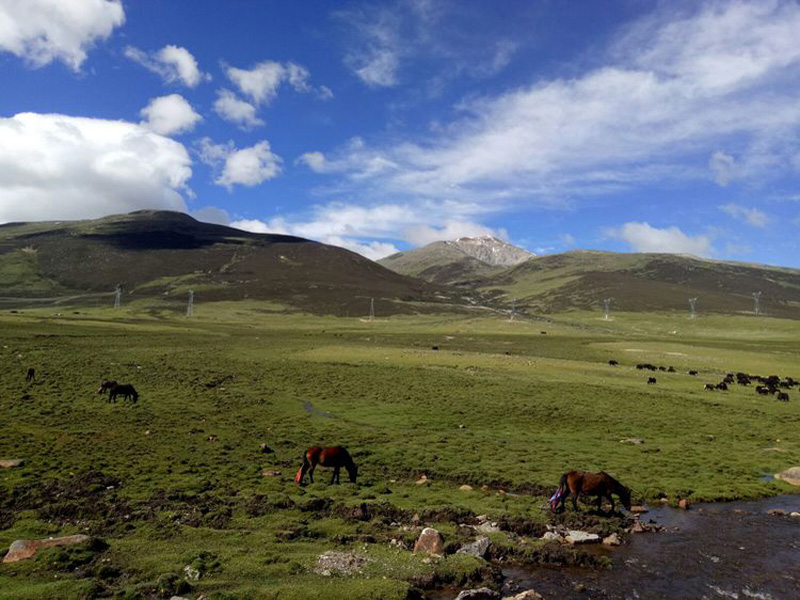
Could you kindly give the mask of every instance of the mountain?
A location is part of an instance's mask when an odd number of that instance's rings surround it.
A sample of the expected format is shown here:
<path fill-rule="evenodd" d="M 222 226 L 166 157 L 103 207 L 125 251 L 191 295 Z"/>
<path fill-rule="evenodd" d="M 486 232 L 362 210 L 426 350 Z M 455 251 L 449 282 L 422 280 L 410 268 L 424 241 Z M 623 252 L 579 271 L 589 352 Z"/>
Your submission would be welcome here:
<path fill-rule="evenodd" d="M 760 304 L 765 314 L 800 319 L 800 270 L 749 264 L 709 260 L 684 255 L 635 253 L 626 254 L 590 251 L 576 251 L 532 258 L 518 265 L 492 274 L 472 284 L 478 289 L 507 304 L 513 299 L 517 307 L 536 312 L 557 312 L 570 309 L 603 309 L 603 299 L 612 298 L 612 311 L 688 310 L 688 299 L 697 297 L 697 312 L 752 312 L 754 307 L 753 293 L 761 291 Z"/>
<path fill-rule="evenodd" d="M 251 233 L 223 226 L 199 222 L 186 214 L 166 211 L 138 211 L 133 213 L 83 221 L 11 223 L 0 226 L 0 294 L 4 297 L 42 298 L 58 296 L 109 293 L 119 284 L 123 289 L 123 302 L 148 297 L 185 302 L 189 288 L 194 290 L 198 301 L 253 299 L 281 302 L 311 312 L 333 314 L 368 315 L 370 298 L 374 298 L 377 315 L 431 309 L 425 304 L 447 302 L 447 293 L 435 286 L 398 274 L 348 250 L 291 236 Z"/>
<path fill-rule="evenodd" d="M 435 242 L 422 247 L 392 255 L 377 261 L 382 265 L 400 274 L 417 277 L 433 283 L 444 284 L 462 284 L 477 279 L 485 278 L 500 272 L 505 268 L 516 265 L 531 258 L 534 254 L 491 236 L 465 237 L 452 241 Z"/>

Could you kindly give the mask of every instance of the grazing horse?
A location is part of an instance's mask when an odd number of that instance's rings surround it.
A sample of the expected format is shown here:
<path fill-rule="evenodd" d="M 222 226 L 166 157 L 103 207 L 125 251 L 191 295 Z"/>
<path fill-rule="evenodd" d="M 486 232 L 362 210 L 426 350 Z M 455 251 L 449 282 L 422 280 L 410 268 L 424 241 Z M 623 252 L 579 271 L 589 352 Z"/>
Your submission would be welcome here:
<path fill-rule="evenodd" d="M 325 467 L 333 467 L 333 473 L 331 481 L 331 485 L 339 482 L 340 469 L 343 467 L 347 470 L 351 482 L 355 483 L 357 478 L 358 470 L 347 450 L 343 447 L 339 446 L 322 448 L 315 446 L 308 449 L 303 456 L 303 463 L 295 477 L 295 482 L 301 485 L 307 472 L 310 480 L 313 484 L 313 473 L 317 465 Z"/>
<path fill-rule="evenodd" d="M 119 384 L 110 388 L 109 397 L 109 402 L 115 402 L 117 397 L 118 396 L 122 396 L 124 400 L 131 400 L 135 404 L 138 400 L 139 396 L 134 387 L 129 384 Z"/>
<path fill-rule="evenodd" d="M 611 503 L 611 512 L 614 513 L 615 505 L 612 494 L 618 495 L 623 506 L 630 511 L 631 504 L 631 490 L 605 472 L 594 473 L 571 471 L 561 476 L 560 487 L 570 492 L 573 507 L 575 511 L 579 511 L 577 501 L 582 496 L 597 496 L 597 511 L 601 510 L 603 498 L 607 498 Z M 560 500 L 561 509 L 565 507 L 566 493 Z"/>
<path fill-rule="evenodd" d="M 26 378 L 26 382 L 34 381 L 35 377 L 35 371 L 34 367 L 29 367 L 27 370 Z"/>
<path fill-rule="evenodd" d="M 654 377 L 649 377 L 647 383 L 650 384 L 655 384 L 657 383 L 657 379 Z"/>

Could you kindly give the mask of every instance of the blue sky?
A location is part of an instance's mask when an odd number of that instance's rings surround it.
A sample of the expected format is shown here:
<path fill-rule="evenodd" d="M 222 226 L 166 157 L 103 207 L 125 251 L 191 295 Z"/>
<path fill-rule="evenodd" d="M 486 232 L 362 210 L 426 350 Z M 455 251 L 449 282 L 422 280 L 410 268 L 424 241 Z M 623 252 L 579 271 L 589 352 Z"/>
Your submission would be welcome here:
<path fill-rule="evenodd" d="M 199 218 L 255 231 L 289 233 L 347 247 L 372 258 L 442 239 L 490 233 L 541 254 L 587 248 L 621 251 L 661 251 L 800 267 L 800 141 L 800 5 L 794 1 L 720 2 L 574 2 L 536 1 L 262 2 L 193 0 L 0 0 L 0 222 L 88 218 L 146 208 L 184 210 Z"/>

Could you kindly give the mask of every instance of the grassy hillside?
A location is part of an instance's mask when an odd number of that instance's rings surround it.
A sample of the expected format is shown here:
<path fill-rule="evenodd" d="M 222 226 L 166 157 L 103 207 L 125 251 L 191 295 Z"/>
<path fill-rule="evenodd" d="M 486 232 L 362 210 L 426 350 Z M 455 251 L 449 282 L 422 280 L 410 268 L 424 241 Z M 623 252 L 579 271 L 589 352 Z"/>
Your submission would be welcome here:
<path fill-rule="evenodd" d="M 289 236 L 254 234 L 216 225 L 201 223 L 182 213 L 142 211 L 93 221 L 9 224 L 0 227 L 0 281 L 3 296 L 56 296 L 84 293 L 109 293 L 118 285 L 123 286 L 125 302 L 144 297 L 185 302 L 188 290 L 192 289 L 205 301 L 255 299 L 279 302 L 313 312 L 333 314 L 368 314 L 370 298 L 375 298 L 377 314 L 423 310 L 422 303 L 447 301 L 441 291 L 427 284 L 399 275 L 347 250 Z"/>
<path fill-rule="evenodd" d="M 430 562 L 408 550 L 425 523 L 442 530 L 451 551 L 475 535 L 457 526 L 483 513 L 503 522 L 504 531 L 490 534 L 501 556 L 518 561 L 581 561 L 575 550 L 548 550 L 538 539 L 548 521 L 604 530 L 618 521 L 591 516 L 551 516 L 541 507 L 567 469 L 604 469 L 634 488 L 636 498 L 732 499 L 792 492 L 790 485 L 764 476 L 800 463 L 798 391 L 787 404 L 737 386 L 729 392 L 703 392 L 702 385 L 732 370 L 800 377 L 800 321 L 720 315 L 691 319 L 668 313 L 619 313 L 609 322 L 590 312 L 572 312 L 545 322 L 475 319 L 462 316 L 399 316 L 367 323 L 354 319 L 271 313 L 269 304 L 247 301 L 199 305 L 193 319 L 171 318 L 129 305 L 118 311 L 83 308 L 54 319 L 47 310 L 0 314 L 0 413 L 3 417 L 0 458 L 24 458 L 22 469 L 0 470 L 0 551 L 16 539 L 86 532 L 103 538 L 107 550 L 48 551 L 32 561 L 0 566 L 0 599 L 169 598 L 188 566 L 203 571 L 189 595 L 204 594 L 210 600 L 258 598 L 400 599 L 414 596 L 409 590 L 453 581 L 465 585 L 491 575 L 485 562 L 455 553 Z M 360 467 L 359 484 L 328 485 L 329 472 L 319 471 L 316 483 L 300 489 L 292 481 L 302 450 L 313 444 L 347 444 Z M 319 553 L 330 550 L 351 552 L 368 560 L 360 575 L 328 578 L 313 572 Z M 138 404 L 109 404 L 96 394 L 99 381 L 108 376 L 134 384 L 142 396 Z M 641 361 L 676 367 L 677 373 L 659 373 L 655 387 L 633 366 Z M 36 383 L 23 382 L 27 365 L 37 366 Z M 626 438 L 643 438 L 644 444 L 619 443 Z M 264 455 L 262 442 L 275 451 Z"/>
<path fill-rule="evenodd" d="M 569 309 L 602 309 L 604 298 L 613 298 L 612 311 L 657 311 L 670 310 L 688 313 L 688 298 L 698 297 L 697 309 L 701 313 L 745 313 L 753 311 L 753 292 L 762 291 L 761 306 L 765 314 L 790 318 L 800 318 L 800 271 L 759 265 L 714 261 L 672 254 L 626 254 L 581 251 L 533 258 L 517 266 L 474 283 L 479 288 L 505 300 L 516 299 L 517 306 L 543 312 L 557 312 Z"/>

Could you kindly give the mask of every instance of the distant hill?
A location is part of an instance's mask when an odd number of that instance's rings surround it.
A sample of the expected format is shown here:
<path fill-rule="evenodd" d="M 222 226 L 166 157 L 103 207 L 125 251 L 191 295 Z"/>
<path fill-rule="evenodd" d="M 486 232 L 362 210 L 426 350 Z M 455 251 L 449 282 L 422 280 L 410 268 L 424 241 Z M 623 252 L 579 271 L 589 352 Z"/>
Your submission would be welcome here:
<path fill-rule="evenodd" d="M 517 306 L 536 312 L 557 312 L 569 309 L 602 309 L 604 298 L 613 298 L 611 310 L 626 311 L 678 310 L 688 312 L 688 298 L 697 297 L 698 312 L 714 312 L 731 313 L 753 311 L 753 292 L 762 292 L 760 303 L 765 314 L 800 319 L 800 270 L 702 259 L 685 255 L 576 251 L 532 258 L 520 264 L 472 282 L 472 286 L 508 303 L 513 299 Z"/>
<path fill-rule="evenodd" d="M 256 234 L 218 225 L 202 223 L 185 214 L 165 211 L 140 211 L 94 220 L 67 222 L 10 223 L 0 226 L 0 297 L 44 297 L 93 292 L 110 292 L 118 285 L 122 286 L 125 300 L 149 297 L 185 299 L 189 289 L 195 290 L 198 301 L 254 299 L 277 301 L 316 313 L 367 315 L 370 298 L 375 298 L 377 314 L 425 310 L 426 303 L 444 303 L 447 298 L 440 288 L 396 273 L 348 250 L 291 236 Z"/>
<path fill-rule="evenodd" d="M 490 276 L 531 258 L 534 254 L 491 236 L 466 237 L 453 241 L 444 241 L 436 242 L 409 251 L 397 253 L 377 261 L 382 265 L 400 274 L 416 277 L 438 284 L 461 284 Z"/>

